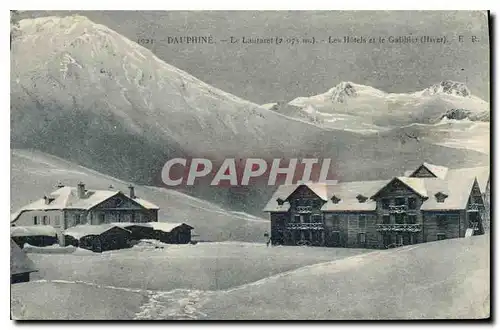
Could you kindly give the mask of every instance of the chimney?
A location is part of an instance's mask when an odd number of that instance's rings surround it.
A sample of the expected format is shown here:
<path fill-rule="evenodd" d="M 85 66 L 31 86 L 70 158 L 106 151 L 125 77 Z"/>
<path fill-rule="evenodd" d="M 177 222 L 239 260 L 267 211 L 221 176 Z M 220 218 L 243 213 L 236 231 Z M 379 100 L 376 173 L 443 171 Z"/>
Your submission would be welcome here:
<path fill-rule="evenodd" d="M 129 188 L 129 192 L 130 198 L 134 199 L 135 197 L 136 199 L 135 190 L 135 189 L 133 185 L 131 185 L 127 188 Z"/>
<path fill-rule="evenodd" d="M 77 190 L 77 194 L 78 198 L 84 198 L 85 194 L 85 184 L 83 182 L 79 182 L 78 185 Z"/>
<path fill-rule="evenodd" d="M 50 201 L 49 197 L 45 196 L 43 197 L 46 205 L 47 205 L 51 202 Z"/>

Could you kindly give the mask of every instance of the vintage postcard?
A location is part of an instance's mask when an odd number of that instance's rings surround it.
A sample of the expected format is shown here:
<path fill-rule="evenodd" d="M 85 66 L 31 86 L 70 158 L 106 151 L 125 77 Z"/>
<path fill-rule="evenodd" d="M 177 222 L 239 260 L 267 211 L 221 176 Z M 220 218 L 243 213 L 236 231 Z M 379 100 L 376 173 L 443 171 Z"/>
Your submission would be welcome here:
<path fill-rule="evenodd" d="M 20 320 L 378 320 L 469 319 L 490 319 L 490 57 L 489 12 L 481 11 L 12 11 L 10 24 L 11 208 L 10 226 L 11 262 L 11 319 Z"/>

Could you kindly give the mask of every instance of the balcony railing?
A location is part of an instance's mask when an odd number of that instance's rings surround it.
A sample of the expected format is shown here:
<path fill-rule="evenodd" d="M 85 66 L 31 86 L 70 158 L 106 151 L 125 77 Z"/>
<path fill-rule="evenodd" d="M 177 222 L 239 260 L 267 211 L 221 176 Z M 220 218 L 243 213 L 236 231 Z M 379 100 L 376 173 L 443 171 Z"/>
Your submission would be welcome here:
<path fill-rule="evenodd" d="M 470 203 L 468 208 L 467 211 L 468 212 L 480 212 L 478 211 L 482 210 L 483 206 L 482 204 L 476 203 Z"/>
<path fill-rule="evenodd" d="M 408 209 L 407 205 L 390 205 L 389 208 L 389 213 L 405 213 Z"/>
<path fill-rule="evenodd" d="M 389 231 L 400 232 L 417 232 L 421 231 L 421 224 L 378 224 L 377 227 L 377 231 L 381 231 L 385 232 Z"/>
<path fill-rule="evenodd" d="M 323 223 L 319 222 L 316 222 L 312 223 L 289 223 L 286 225 L 286 229 L 291 230 L 322 230 L 325 228 L 324 227 Z"/>
<path fill-rule="evenodd" d="M 297 213 L 311 213 L 312 211 L 312 206 L 297 206 L 296 209 Z"/>

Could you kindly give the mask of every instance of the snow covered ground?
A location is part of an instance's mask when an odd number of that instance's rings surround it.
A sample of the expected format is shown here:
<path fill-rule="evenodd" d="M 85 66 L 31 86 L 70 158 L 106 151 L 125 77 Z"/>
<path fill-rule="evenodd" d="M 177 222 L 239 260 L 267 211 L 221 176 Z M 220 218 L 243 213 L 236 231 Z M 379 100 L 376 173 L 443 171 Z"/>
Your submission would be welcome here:
<path fill-rule="evenodd" d="M 266 277 L 308 265 L 368 252 L 362 249 L 342 249 L 295 247 L 268 247 L 264 244 L 232 242 L 223 242 L 219 243 L 199 243 L 195 245 L 168 245 L 161 249 L 138 247 L 89 255 L 53 254 L 29 254 L 29 256 L 41 270 L 33 275 L 34 279 L 78 281 L 118 287 L 167 291 L 177 289 L 220 290 L 259 280 Z"/>
<path fill-rule="evenodd" d="M 65 280 L 49 278 L 34 282 L 12 285 L 12 314 L 14 318 L 31 319 L 257 319 L 328 319 L 483 318 L 489 316 L 490 293 L 489 278 L 489 235 L 469 238 L 449 240 L 404 247 L 390 250 L 360 252 L 348 249 L 335 249 L 283 247 L 271 248 L 256 244 L 231 242 L 201 244 L 194 246 L 174 246 L 158 251 L 120 251 L 65 262 L 56 255 L 47 255 L 45 259 L 31 254 L 36 264 L 45 267 L 39 275 L 52 276 L 66 276 L 71 278 Z M 135 270 L 131 276 L 132 265 L 143 267 L 140 271 Z M 215 278 L 221 285 L 214 288 Z M 79 274 L 86 268 L 90 274 Z M 128 278 L 120 274 L 129 273 Z"/>

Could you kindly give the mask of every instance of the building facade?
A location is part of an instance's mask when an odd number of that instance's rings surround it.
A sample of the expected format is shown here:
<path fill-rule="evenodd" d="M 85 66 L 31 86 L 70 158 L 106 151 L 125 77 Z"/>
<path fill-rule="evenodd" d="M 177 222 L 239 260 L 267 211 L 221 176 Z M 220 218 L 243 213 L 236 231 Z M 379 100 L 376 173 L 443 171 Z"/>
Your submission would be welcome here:
<path fill-rule="evenodd" d="M 275 245 L 304 245 L 359 248 L 385 248 L 483 234 L 489 217 L 489 173 L 489 168 L 449 169 L 445 167 L 424 163 L 415 170 L 389 180 L 374 181 L 342 182 L 330 185 L 315 183 L 280 186 L 263 210 L 270 213 L 271 227 L 271 242 Z"/>

